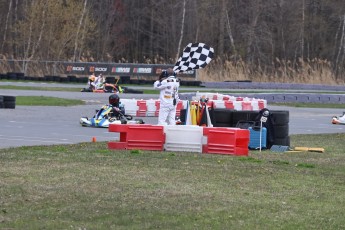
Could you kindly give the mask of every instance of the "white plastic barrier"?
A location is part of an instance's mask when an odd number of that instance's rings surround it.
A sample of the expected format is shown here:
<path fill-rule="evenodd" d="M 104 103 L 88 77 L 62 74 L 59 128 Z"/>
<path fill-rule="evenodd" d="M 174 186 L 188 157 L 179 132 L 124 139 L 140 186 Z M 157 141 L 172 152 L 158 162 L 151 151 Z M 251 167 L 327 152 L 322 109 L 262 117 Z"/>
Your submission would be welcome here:
<path fill-rule="evenodd" d="M 137 112 L 139 108 L 137 104 L 137 99 L 121 99 L 121 103 L 124 104 L 125 109 L 125 113 L 128 115 L 136 116 Z"/>
<path fill-rule="evenodd" d="M 193 152 L 197 152 L 201 153 L 202 151 L 203 137 L 203 127 L 199 126 L 191 125 L 177 125 L 175 126 L 164 126 L 164 132 L 166 136 L 164 147 L 165 151 L 180 151 Z"/>
<path fill-rule="evenodd" d="M 242 101 L 234 101 L 233 103 L 235 111 L 236 110 L 237 110 L 241 111 L 242 109 Z"/>
<path fill-rule="evenodd" d="M 225 103 L 225 101 L 223 100 L 214 100 L 213 102 L 214 108 L 226 108 Z"/>
<path fill-rule="evenodd" d="M 146 102 L 147 106 L 147 116 L 152 117 L 156 116 L 157 109 L 156 105 L 156 101 L 158 100 L 149 99 L 151 100 L 147 100 Z"/>

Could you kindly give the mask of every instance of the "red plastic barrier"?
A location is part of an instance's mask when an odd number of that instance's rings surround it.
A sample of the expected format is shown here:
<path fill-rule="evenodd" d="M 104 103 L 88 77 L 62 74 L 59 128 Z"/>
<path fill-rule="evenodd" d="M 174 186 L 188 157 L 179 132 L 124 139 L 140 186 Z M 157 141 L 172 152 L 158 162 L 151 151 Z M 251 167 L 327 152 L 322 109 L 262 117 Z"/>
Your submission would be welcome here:
<path fill-rule="evenodd" d="M 136 116 L 141 117 L 146 117 L 147 111 L 147 107 L 146 100 L 138 100 L 137 102 L 137 106 L 139 107 L 136 113 Z"/>
<path fill-rule="evenodd" d="M 243 111 L 247 110 L 252 111 L 253 109 L 253 107 L 251 101 L 242 101 L 242 109 Z"/>
<path fill-rule="evenodd" d="M 155 116 L 158 116 L 159 114 L 160 105 L 160 101 L 156 101 L 155 104 L 156 107 Z"/>
<path fill-rule="evenodd" d="M 213 106 L 214 108 L 214 102 L 210 100 L 208 101 L 207 102 L 207 106 L 212 108 Z"/>
<path fill-rule="evenodd" d="M 234 109 L 234 105 L 233 101 L 224 101 L 225 107 L 227 109 Z"/>
<path fill-rule="evenodd" d="M 176 116 L 180 116 L 181 109 L 183 109 L 183 103 L 184 102 L 180 101 L 177 103 L 176 110 Z"/>
<path fill-rule="evenodd" d="M 244 155 L 248 155 L 249 150 L 248 149 L 249 139 L 250 135 L 249 130 L 245 129 L 233 128 L 211 127 L 205 127 L 203 130 L 203 135 L 207 137 L 207 144 L 203 145 L 203 153 L 218 154 Z"/>
<path fill-rule="evenodd" d="M 260 100 L 258 102 L 259 111 L 260 110 L 265 108 L 265 104 L 264 101 Z"/>
<path fill-rule="evenodd" d="M 120 132 L 120 138 L 119 142 L 108 142 L 108 149 L 133 149 L 152 150 L 156 150 L 163 151 L 164 147 L 165 140 L 165 136 L 163 126 L 150 125 L 138 124 L 131 124 L 127 125 L 123 124 L 110 124 L 108 128 L 109 132 Z"/>

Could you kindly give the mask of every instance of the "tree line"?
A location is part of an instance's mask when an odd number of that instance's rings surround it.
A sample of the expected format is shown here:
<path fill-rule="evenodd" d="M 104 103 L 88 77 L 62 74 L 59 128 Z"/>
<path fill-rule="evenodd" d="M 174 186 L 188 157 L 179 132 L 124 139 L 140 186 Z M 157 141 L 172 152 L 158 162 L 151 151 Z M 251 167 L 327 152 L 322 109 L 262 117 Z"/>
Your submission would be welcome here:
<path fill-rule="evenodd" d="M 300 81 L 302 77 L 307 82 L 309 76 L 316 81 L 321 78 L 336 82 L 344 82 L 345 42 L 345 2 L 341 0 L 170 0 L 104 0 L 100 1 L 84 0 L 0 0 L 0 7 L 0 53 L 3 59 L 69 61 L 112 62 L 170 64 L 174 64 L 185 46 L 191 42 L 204 42 L 215 49 L 215 59 L 205 71 L 208 76 L 216 80 L 235 80 L 241 78 L 280 81 Z"/>

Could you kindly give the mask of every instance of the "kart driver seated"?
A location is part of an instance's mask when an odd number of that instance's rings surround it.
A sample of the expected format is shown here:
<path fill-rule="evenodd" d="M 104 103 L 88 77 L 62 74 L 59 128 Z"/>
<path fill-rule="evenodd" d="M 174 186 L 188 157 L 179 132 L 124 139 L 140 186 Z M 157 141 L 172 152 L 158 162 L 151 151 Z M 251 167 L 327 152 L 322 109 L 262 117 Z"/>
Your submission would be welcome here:
<path fill-rule="evenodd" d="M 117 94 L 113 94 L 109 96 L 109 105 L 104 105 L 107 107 L 112 108 L 109 110 L 108 117 L 109 118 L 115 118 L 120 120 L 125 114 L 125 108 L 123 104 L 121 104 L 120 99 L 120 98 Z"/>

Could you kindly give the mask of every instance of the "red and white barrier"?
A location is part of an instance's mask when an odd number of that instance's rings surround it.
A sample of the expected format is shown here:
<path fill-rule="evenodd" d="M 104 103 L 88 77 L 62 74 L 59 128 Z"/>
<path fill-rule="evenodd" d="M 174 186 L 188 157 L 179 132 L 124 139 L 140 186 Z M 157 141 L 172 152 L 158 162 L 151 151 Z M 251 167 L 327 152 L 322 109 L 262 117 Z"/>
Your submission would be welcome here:
<path fill-rule="evenodd" d="M 215 93 L 197 93 L 197 96 L 193 97 L 194 100 L 190 101 L 192 105 L 193 104 L 198 104 L 201 98 L 208 98 L 208 106 L 215 108 L 233 109 L 239 111 L 243 110 L 252 111 L 258 111 L 262 109 L 267 107 L 267 101 L 263 99 L 250 98 L 246 97 L 237 97 Z M 125 107 L 126 114 L 134 116 L 143 117 L 150 117 L 154 116 L 157 117 L 159 113 L 160 104 L 160 100 L 151 99 L 147 100 L 127 99 L 121 99 L 121 101 Z M 180 117 L 180 110 L 187 108 L 188 100 L 180 100 L 177 105 L 177 111 L 176 115 Z"/>
<path fill-rule="evenodd" d="M 204 127 L 188 125 L 174 126 L 144 125 L 136 124 L 120 125 L 122 124 L 110 124 L 109 128 L 109 132 L 120 132 L 120 140 L 117 142 L 114 141 L 108 142 L 108 149 L 135 149 L 169 151 L 195 152 L 211 154 L 245 155 L 248 155 L 249 151 L 248 147 L 250 135 L 249 130 L 236 128 L 212 127 Z"/>

